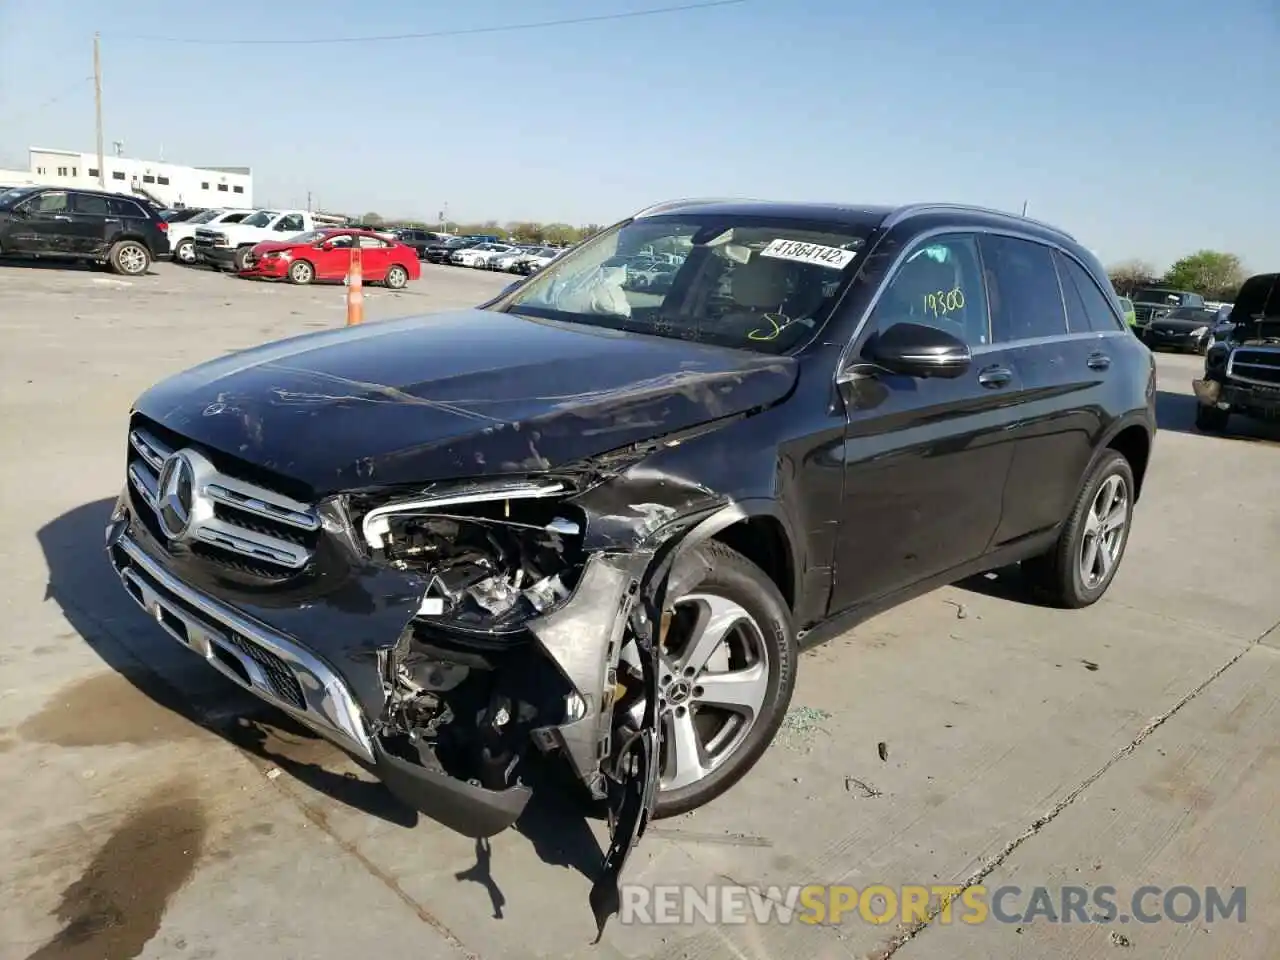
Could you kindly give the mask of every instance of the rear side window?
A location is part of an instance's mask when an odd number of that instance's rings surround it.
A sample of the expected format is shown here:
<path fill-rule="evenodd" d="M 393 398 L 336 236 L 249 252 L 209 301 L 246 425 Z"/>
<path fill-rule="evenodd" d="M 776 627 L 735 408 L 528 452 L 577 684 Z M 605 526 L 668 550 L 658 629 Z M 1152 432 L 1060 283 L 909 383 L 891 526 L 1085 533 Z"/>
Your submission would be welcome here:
<path fill-rule="evenodd" d="M 1071 258 L 1055 251 L 1053 255 L 1058 271 L 1067 317 L 1069 332 L 1105 332 L 1119 329 L 1119 322 L 1109 306 L 1108 300 L 1084 268 Z"/>
<path fill-rule="evenodd" d="M 133 201 L 125 198 L 113 197 L 108 200 L 109 211 L 111 215 L 133 219 L 149 219 L 141 207 Z"/>
<path fill-rule="evenodd" d="M 1040 244 L 1016 238 L 993 235 L 982 235 L 980 241 L 990 303 L 991 323 L 993 341 L 998 343 L 1061 335 L 1068 330 L 1063 298 L 1051 249 Z"/>
<path fill-rule="evenodd" d="M 109 205 L 106 197 L 89 194 L 73 194 L 73 201 L 75 212 L 79 214 L 105 216 L 109 216 Z"/>

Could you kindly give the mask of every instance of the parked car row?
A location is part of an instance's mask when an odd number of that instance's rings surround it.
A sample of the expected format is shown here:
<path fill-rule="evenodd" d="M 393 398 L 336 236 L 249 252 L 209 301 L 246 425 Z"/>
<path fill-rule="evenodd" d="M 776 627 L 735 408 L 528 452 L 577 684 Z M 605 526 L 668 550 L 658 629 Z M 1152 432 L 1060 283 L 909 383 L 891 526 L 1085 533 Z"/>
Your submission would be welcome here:
<path fill-rule="evenodd" d="M 536 272 L 552 262 L 564 252 L 566 248 L 544 245 L 532 245 L 503 242 L 491 237 L 461 236 L 448 238 L 427 246 L 423 258 L 430 262 L 528 275 Z"/>

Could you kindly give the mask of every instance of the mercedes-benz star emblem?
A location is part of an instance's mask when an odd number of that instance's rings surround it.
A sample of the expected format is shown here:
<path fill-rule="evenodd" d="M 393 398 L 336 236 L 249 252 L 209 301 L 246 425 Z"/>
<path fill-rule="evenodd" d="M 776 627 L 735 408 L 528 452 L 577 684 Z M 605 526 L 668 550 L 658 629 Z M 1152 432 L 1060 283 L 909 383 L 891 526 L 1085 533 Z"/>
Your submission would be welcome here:
<path fill-rule="evenodd" d="M 194 492 L 194 470 L 192 464 L 182 452 L 177 452 L 165 460 L 158 478 L 158 517 L 163 531 L 170 540 L 180 540 L 190 527 Z"/>

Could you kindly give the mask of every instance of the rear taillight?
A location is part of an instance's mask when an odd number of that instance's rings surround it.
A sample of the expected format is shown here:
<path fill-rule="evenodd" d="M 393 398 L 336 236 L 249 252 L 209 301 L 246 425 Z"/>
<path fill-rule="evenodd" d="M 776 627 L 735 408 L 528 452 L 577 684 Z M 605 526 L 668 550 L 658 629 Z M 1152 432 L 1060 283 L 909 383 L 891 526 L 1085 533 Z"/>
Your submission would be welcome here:
<path fill-rule="evenodd" d="M 169 227 L 168 222 L 162 220 L 157 222 L 158 227 L 161 232 L 167 232 Z"/>

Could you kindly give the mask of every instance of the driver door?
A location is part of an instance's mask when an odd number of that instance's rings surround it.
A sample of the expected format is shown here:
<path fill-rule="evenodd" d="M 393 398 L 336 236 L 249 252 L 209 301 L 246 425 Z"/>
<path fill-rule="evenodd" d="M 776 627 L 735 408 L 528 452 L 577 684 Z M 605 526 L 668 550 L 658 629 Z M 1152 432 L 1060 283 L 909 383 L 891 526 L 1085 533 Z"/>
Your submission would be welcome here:
<path fill-rule="evenodd" d="M 992 344 L 986 287 L 975 235 L 959 233 L 931 237 L 914 244 L 882 289 L 839 382 L 848 417 L 844 447 L 844 502 L 836 550 L 832 614 L 881 598 L 954 569 L 983 555 L 1001 522 L 1003 493 L 1013 456 L 1021 381 L 1008 353 Z M 891 372 L 870 361 L 876 335 L 901 322 L 937 327 L 966 342 L 973 355 L 971 366 L 955 379 L 913 377 Z"/>
<path fill-rule="evenodd" d="M 315 267 L 317 280 L 340 280 L 346 277 L 350 267 L 353 234 L 337 234 L 328 236 L 315 255 Z"/>
<path fill-rule="evenodd" d="M 8 251 L 16 253 L 53 255 L 75 253 L 75 232 L 70 209 L 69 194 L 64 190 L 47 190 L 24 201 L 16 207 L 10 223 L 10 232 L 5 245 Z"/>

